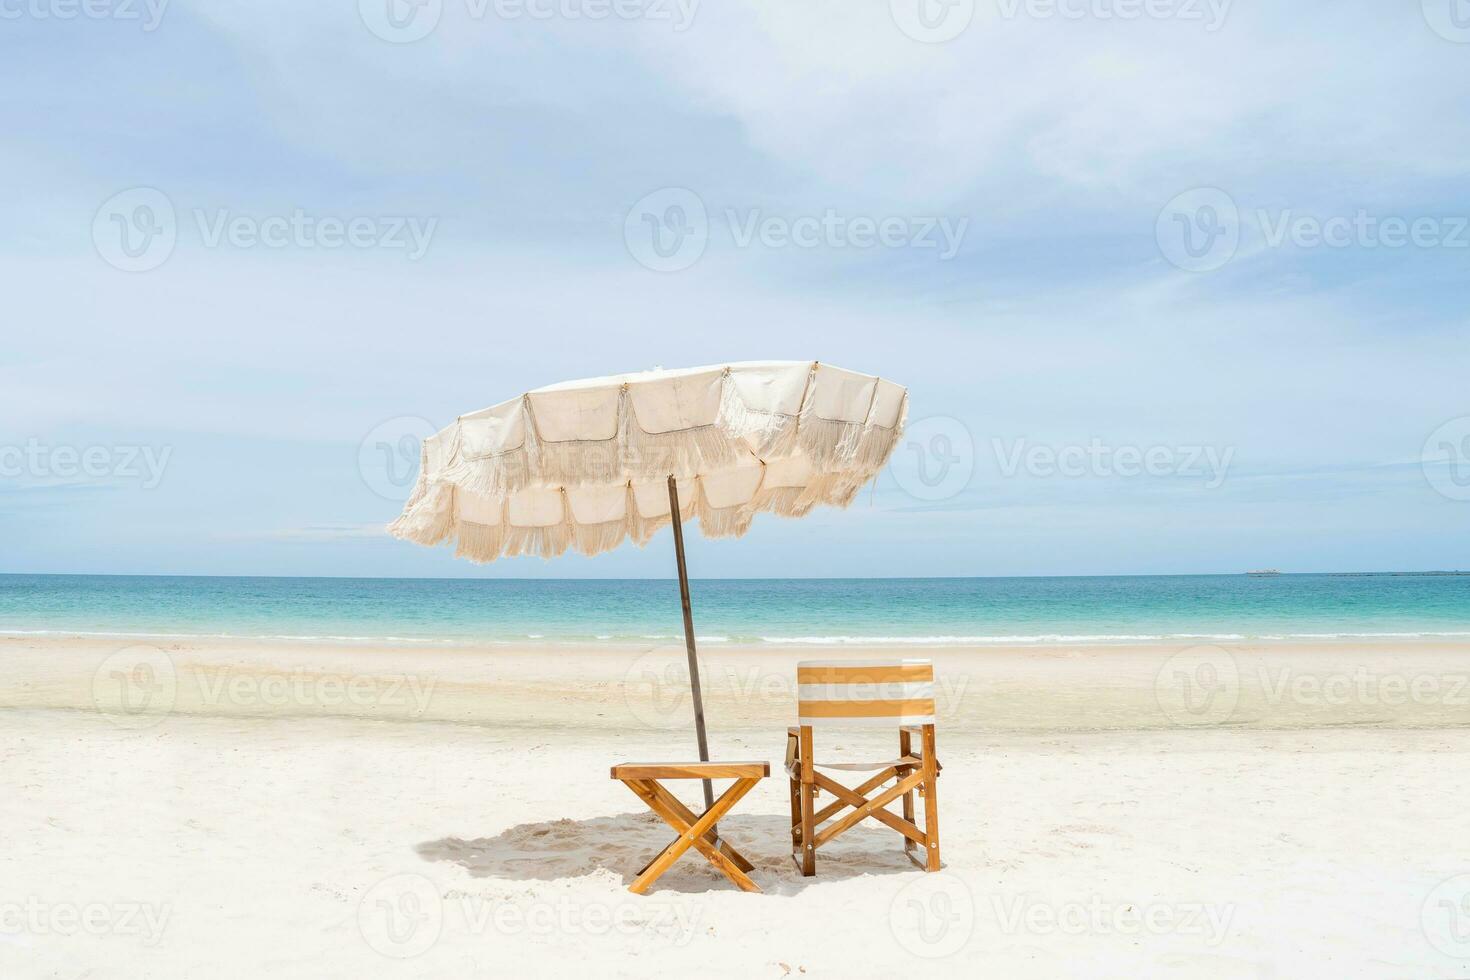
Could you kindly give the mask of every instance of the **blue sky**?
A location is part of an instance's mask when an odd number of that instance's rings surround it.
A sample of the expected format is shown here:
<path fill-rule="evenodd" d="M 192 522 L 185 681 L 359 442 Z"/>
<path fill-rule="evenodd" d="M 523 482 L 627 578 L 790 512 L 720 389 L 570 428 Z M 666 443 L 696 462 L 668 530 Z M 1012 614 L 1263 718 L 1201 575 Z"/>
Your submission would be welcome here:
<path fill-rule="evenodd" d="M 1470 230 L 1470 13 L 1445 3 L 1253 3 L 1107 0 L 866 0 L 840 3 L 550 0 L 337 0 L 328 4 L 103 0 L 79 16 L 66 0 L 0 2 L 0 196 L 7 216 L 0 260 L 0 571 L 236 574 L 599 576 L 671 575 L 668 537 L 597 558 L 515 559 L 482 569 L 381 534 L 407 489 L 397 451 L 423 429 L 545 383 L 588 375 L 746 359 L 819 358 L 909 385 L 913 436 L 854 508 L 791 522 L 767 516 L 741 541 L 690 541 L 695 576 L 1084 574 L 1465 567 L 1470 535 Z"/>

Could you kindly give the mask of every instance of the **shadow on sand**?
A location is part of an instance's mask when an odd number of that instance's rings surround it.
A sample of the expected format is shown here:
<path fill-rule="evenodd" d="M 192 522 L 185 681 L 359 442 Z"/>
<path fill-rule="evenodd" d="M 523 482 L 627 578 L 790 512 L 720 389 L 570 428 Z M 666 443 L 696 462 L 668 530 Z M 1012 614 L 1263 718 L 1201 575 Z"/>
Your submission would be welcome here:
<path fill-rule="evenodd" d="M 609 871 L 629 885 L 642 867 L 671 841 L 675 832 L 651 813 L 633 812 L 581 820 L 566 819 L 516 825 L 493 837 L 476 839 L 446 838 L 420 844 L 415 851 L 426 860 L 458 863 L 474 877 L 491 877 L 520 881 L 548 881 Z M 735 814 L 720 823 L 721 834 L 756 866 L 750 875 L 766 893 L 793 894 L 810 885 L 864 875 L 921 874 L 903 853 L 902 836 L 870 822 L 853 828 L 819 852 L 816 877 L 803 878 L 790 858 L 790 828 L 786 817 Z M 681 892 L 738 890 L 692 848 L 653 887 Z"/>

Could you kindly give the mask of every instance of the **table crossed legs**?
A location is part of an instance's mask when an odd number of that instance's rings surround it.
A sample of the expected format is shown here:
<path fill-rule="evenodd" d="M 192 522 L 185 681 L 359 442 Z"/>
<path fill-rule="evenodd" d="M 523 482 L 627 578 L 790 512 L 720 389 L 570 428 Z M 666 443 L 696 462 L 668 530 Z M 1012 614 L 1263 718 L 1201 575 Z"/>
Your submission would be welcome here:
<path fill-rule="evenodd" d="M 629 890 L 641 895 L 692 846 L 737 886 L 746 892 L 759 892 L 760 888 L 748 877 L 753 865 L 714 831 L 718 821 L 763 778 L 769 775 L 769 764 L 762 762 L 737 762 L 733 763 L 628 763 L 612 766 L 611 777 L 623 782 L 655 813 L 677 832 L 678 836 L 641 870 Z M 717 798 L 707 812 L 698 816 L 660 783 L 660 779 L 734 779 L 733 785 Z"/>

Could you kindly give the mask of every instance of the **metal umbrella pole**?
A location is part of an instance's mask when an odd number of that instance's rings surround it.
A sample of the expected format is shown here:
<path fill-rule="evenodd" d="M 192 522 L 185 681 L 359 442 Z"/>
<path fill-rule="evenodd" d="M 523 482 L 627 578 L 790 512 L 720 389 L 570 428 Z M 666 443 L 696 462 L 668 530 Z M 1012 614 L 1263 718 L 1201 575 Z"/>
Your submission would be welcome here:
<path fill-rule="evenodd" d="M 700 762 L 709 762 L 709 756 L 697 655 L 678 494 L 675 477 L 671 474 L 668 478 L 668 487 L 680 590 L 686 646 Z M 705 779 L 702 784 L 707 811 L 713 806 L 712 781 Z"/>

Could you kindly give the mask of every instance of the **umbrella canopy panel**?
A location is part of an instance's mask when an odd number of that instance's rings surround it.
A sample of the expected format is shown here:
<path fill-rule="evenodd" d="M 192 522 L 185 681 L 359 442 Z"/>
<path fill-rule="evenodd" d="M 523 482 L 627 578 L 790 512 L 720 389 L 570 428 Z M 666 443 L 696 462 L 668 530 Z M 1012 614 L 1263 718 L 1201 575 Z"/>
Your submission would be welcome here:
<path fill-rule="evenodd" d="M 907 410 L 906 390 L 893 382 L 816 362 L 752 362 L 612 376 L 543 387 L 461 418 L 423 443 L 420 477 L 401 515 L 389 528 L 394 535 L 423 545 L 454 544 L 458 556 L 485 563 L 510 554 L 553 557 L 571 549 L 590 555 L 610 550 L 630 538 L 641 546 L 671 520 L 667 479 L 676 477 L 682 521 L 697 518 L 704 535 L 714 537 L 742 535 L 760 511 L 800 517 L 819 504 L 844 507 L 887 462 L 901 434 Z"/>

